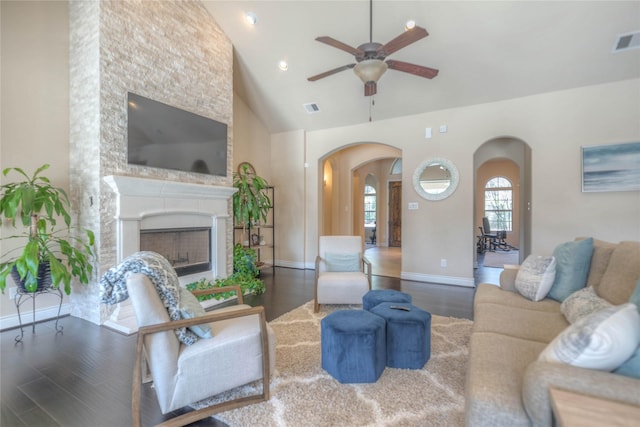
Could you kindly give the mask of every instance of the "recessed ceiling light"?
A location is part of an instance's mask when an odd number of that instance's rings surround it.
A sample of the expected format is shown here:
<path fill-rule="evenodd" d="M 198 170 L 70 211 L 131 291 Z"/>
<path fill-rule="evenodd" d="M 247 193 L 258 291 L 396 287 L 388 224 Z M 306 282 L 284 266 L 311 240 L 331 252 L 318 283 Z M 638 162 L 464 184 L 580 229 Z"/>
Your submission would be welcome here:
<path fill-rule="evenodd" d="M 247 12 L 245 15 L 245 18 L 248 24 L 249 23 L 251 25 L 255 25 L 257 22 L 257 16 L 255 13 L 251 12 Z"/>
<path fill-rule="evenodd" d="M 284 60 L 280 60 L 278 64 L 279 69 L 283 71 L 287 71 L 288 69 L 288 63 Z"/>
<path fill-rule="evenodd" d="M 413 20 L 408 20 L 405 25 L 405 31 L 411 30 L 412 29 L 416 26 L 416 22 Z"/>

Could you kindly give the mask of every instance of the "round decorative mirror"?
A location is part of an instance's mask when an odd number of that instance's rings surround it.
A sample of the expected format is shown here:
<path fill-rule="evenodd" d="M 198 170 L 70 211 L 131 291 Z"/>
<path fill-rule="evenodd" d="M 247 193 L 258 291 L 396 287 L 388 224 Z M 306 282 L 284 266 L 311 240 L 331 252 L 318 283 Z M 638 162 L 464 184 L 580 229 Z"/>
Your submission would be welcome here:
<path fill-rule="evenodd" d="M 454 164 L 449 160 L 441 158 L 434 158 L 425 160 L 416 169 L 413 176 L 413 186 L 417 193 L 422 197 L 428 200 L 441 200 L 447 198 L 454 192 L 457 187 L 459 178 L 458 171 Z"/>

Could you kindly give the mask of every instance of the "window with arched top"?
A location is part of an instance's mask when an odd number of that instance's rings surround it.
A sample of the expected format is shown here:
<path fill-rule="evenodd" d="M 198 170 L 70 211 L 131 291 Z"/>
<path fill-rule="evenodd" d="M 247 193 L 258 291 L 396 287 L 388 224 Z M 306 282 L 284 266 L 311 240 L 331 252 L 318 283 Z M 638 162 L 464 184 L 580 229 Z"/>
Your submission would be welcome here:
<path fill-rule="evenodd" d="M 402 173 L 402 158 L 399 158 L 395 159 L 391 167 L 390 174 L 393 175 L 401 175 Z"/>
<path fill-rule="evenodd" d="M 499 176 L 489 179 L 485 186 L 484 211 L 484 215 L 488 218 L 492 232 L 501 230 L 512 231 L 513 217 L 513 187 L 511 181 L 507 178 L 503 176 Z"/>
<path fill-rule="evenodd" d="M 376 221 L 377 203 L 377 198 L 376 191 L 374 187 L 370 185 L 365 185 L 364 192 L 364 221 L 365 227 L 370 226 L 375 226 Z"/>

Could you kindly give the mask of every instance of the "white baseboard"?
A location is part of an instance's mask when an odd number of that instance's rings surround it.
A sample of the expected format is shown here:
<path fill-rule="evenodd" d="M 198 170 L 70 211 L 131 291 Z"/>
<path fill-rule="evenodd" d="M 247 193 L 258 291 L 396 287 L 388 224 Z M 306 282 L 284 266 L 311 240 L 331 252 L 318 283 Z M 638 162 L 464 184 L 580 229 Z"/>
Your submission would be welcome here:
<path fill-rule="evenodd" d="M 285 261 L 281 260 L 277 260 L 276 259 L 275 264 L 277 267 L 281 267 L 299 269 L 309 269 L 309 267 L 303 262 Z M 313 269 L 315 265 L 311 263 L 311 269 Z"/>
<path fill-rule="evenodd" d="M 401 279 L 414 281 L 434 283 L 451 285 L 467 287 L 475 287 L 475 281 L 473 277 L 469 278 L 462 277 L 448 276 L 435 275 L 415 273 L 405 272 L 401 272 Z"/>
<path fill-rule="evenodd" d="M 35 321 L 38 322 L 46 320 L 55 319 L 58 314 L 58 306 L 51 306 L 40 309 L 36 309 L 35 314 Z M 20 326 L 20 320 L 17 313 L 0 317 L 0 331 L 15 328 Z M 26 310 L 21 312 L 22 326 L 33 324 L 33 310 L 26 311 Z M 60 309 L 60 317 L 69 315 L 71 311 L 71 304 L 67 303 L 63 303 Z"/>
<path fill-rule="evenodd" d="M 401 272 L 401 279 L 422 282 L 434 283 L 452 285 L 466 287 L 475 287 L 475 280 L 473 277 L 467 278 L 463 277 L 447 276 L 425 274 L 405 272 Z M 315 270 L 315 263 L 294 262 L 286 261 L 276 261 L 276 266 L 301 269 Z"/>

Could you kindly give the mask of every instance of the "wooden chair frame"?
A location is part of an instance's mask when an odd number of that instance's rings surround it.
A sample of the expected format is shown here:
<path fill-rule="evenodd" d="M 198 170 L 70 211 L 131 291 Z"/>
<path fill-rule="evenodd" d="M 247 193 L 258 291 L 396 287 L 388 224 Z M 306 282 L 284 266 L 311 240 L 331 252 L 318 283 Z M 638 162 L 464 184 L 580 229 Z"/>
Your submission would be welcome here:
<path fill-rule="evenodd" d="M 217 413 L 269 400 L 270 370 L 269 350 L 265 311 L 263 306 L 259 306 L 240 310 L 218 313 L 213 312 L 200 317 L 168 322 L 142 327 L 138 331 L 138 335 L 136 351 L 136 358 L 133 373 L 132 407 L 133 427 L 141 427 L 141 420 L 140 405 L 142 377 L 142 368 L 144 361 L 144 339 L 147 335 L 189 326 L 254 315 L 259 316 L 263 362 L 263 384 L 262 393 L 235 399 L 192 411 L 173 418 L 157 425 L 159 427 L 172 427 L 183 426 L 213 415 Z M 238 297 L 238 304 L 244 303 L 240 286 L 228 286 L 204 290 L 192 291 L 195 296 L 234 291 Z"/>

